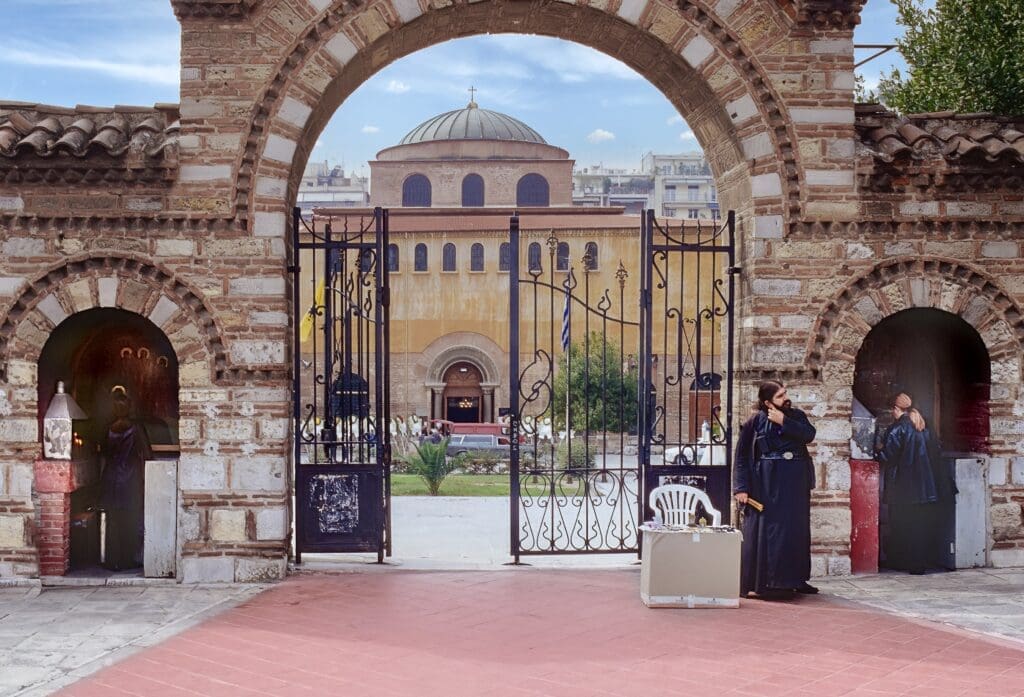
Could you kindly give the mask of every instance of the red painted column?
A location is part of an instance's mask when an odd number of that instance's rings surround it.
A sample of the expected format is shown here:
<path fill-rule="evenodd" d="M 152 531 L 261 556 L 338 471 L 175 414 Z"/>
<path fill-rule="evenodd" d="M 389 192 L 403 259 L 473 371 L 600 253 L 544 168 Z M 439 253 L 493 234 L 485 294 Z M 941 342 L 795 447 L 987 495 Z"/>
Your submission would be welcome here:
<path fill-rule="evenodd" d="M 70 494 L 76 487 L 75 466 L 71 460 L 35 460 L 34 467 L 35 488 L 37 492 L 40 508 L 39 525 L 35 537 L 39 552 L 41 575 L 65 576 L 70 564 Z"/>
<path fill-rule="evenodd" d="M 862 460 L 850 459 L 851 471 L 851 568 L 853 573 L 877 573 L 879 552 L 879 464 L 873 460 Z"/>

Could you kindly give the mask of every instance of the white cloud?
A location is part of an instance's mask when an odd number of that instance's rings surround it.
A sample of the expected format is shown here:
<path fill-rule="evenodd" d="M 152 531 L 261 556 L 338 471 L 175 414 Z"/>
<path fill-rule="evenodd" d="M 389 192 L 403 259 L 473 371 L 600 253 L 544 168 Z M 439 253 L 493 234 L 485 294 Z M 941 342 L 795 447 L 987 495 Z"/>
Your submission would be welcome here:
<path fill-rule="evenodd" d="M 692 130 L 687 129 L 680 134 L 680 140 L 688 141 L 689 140 L 696 140 L 696 136 Z"/>
<path fill-rule="evenodd" d="M 381 130 L 379 127 L 371 125 L 365 125 L 361 128 L 361 132 L 365 134 L 372 134 L 377 133 Z"/>
<path fill-rule="evenodd" d="M 18 49 L 8 46 L 0 50 L 0 63 L 38 67 L 46 67 L 97 73 L 124 80 L 139 81 L 168 85 L 178 85 L 180 69 L 178 63 L 143 63 L 127 61 L 113 61 L 88 58 L 56 52 L 51 49 L 43 51 Z"/>
<path fill-rule="evenodd" d="M 666 120 L 666 124 L 671 126 L 672 125 L 684 123 L 684 120 L 682 116 L 677 113 Z"/>
<path fill-rule="evenodd" d="M 614 58 L 583 45 L 536 36 L 510 35 L 492 35 L 487 39 L 520 60 L 530 63 L 539 68 L 557 75 L 560 81 L 568 83 L 587 82 L 593 80 L 643 80 L 640 75 L 623 63 Z"/>
<path fill-rule="evenodd" d="M 596 143 L 613 140 L 615 139 L 615 134 L 609 131 L 600 128 L 594 130 L 587 136 L 587 140 L 592 143 Z"/>
<path fill-rule="evenodd" d="M 401 94 L 409 91 L 412 88 L 407 84 L 399 80 L 392 79 L 388 83 L 385 89 L 389 92 L 397 94 Z"/>

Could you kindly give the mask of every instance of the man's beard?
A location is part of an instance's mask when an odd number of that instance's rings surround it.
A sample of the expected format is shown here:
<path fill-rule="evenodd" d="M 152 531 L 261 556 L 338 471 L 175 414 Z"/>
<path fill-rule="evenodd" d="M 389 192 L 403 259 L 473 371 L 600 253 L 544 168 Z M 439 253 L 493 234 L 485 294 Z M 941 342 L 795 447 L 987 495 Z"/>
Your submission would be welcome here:
<path fill-rule="evenodd" d="M 792 400 L 787 399 L 783 403 L 779 408 L 781 410 L 785 412 L 791 410 L 793 407 Z"/>

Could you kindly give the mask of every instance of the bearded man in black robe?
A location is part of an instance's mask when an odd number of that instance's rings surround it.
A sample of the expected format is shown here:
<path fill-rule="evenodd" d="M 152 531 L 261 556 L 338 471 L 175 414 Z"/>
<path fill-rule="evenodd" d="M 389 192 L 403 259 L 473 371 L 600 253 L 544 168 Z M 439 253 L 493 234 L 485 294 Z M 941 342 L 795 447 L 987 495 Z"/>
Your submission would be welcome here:
<path fill-rule="evenodd" d="M 810 493 L 815 485 L 814 468 L 806 446 L 815 439 L 816 431 L 802 411 L 793 407 L 785 388 L 780 382 L 768 381 L 760 385 L 756 413 L 742 427 L 736 448 L 733 495 L 744 511 L 741 575 L 741 596 L 753 592 L 760 597 L 773 597 L 794 592 L 807 594 L 816 593 L 818 589 L 807 583 L 810 576 Z M 762 511 L 755 507 L 755 503 L 763 506 Z"/>

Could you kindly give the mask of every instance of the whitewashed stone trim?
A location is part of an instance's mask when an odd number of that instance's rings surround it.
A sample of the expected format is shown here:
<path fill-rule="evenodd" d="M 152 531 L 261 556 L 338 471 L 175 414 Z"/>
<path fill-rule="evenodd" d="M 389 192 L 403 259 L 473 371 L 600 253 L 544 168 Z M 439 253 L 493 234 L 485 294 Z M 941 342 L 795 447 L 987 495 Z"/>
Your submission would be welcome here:
<path fill-rule="evenodd" d="M 806 181 L 808 185 L 825 186 L 837 186 L 852 187 L 854 183 L 854 173 L 850 170 L 832 170 L 808 169 L 806 172 Z"/>
<path fill-rule="evenodd" d="M 854 44 L 852 40 L 844 39 L 830 39 L 826 40 L 814 40 L 810 42 L 810 51 L 815 54 L 827 54 L 848 55 L 852 56 L 854 51 Z"/>
<path fill-rule="evenodd" d="M 280 364 L 284 362 L 286 353 L 285 342 L 280 341 L 236 340 L 231 345 L 230 353 L 233 361 L 238 364 L 247 365 L 263 365 Z"/>
<path fill-rule="evenodd" d="M 285 294 L 286 283 L 285 279 L 277 277 L 243 277 L 229 280 L 229 295 L 281 296 Z"/>
<path fill-rule="evenodd" d="M 207 583 L 229 583 L 234 581 L 234 562 L 232 557 L 185 557 L 181 559 L 182 579 L 184 584 Z"/>
<path fill-rule="evenodd" d="M 265 158 L 277 161 L 286 164 L 291 164 L 297 144 L 295 141 L 284 138 L 276 134 L 272 134 L 268 137 L 263 153 Z"/>
<path fill-rule="evenodd" d="M 0 196 L 0 210 L 22 211 L 24 207 L 24 202 L 21 196 Z"/>
<path fill-rule="evenodd" d="M 782 216 L 757 216 L 754 220 L 754 237 L 765 239 L 777 239 L 783 237 L 783 223 Z"/>
<path fill-rule="evenodd" d="M 307 0 L 310 6 L 319 13 L 325 9 L 331 4 L 332 0 Z"/>
<path fill-rule="evenodd" d="M 759 113 L 756 104 L 753 99 L 749 94 L 745 94 L 744 96 L 727 104 L 726 109 L 727 113 L 734 124 L 740 124 L 754 117 Z"/>
<path fill-rule="evenodd" d="M 713 55 L 714 49 L 711 43 L 702 35 L 698 35 L 691 40 L 681 51 L 681 55 L 693 68 L 697 68 Z"/>
<path fill-rule="evenodd" d="M 935 201 L 918 202 L 912 201 L 900 203 L 900 215 L 915 216 L 925 215 L 930 216 L 937 216 L 939 213 L 939 204 Z"/>
<path fill-rule="evenodd" d="M 287 181 L 281 178 L 267 177 L 258 177 L 256 184 L 256 191 L 257 195 L 282 200 L 284 200 L 287 190 Z"/>
<path fill-rule="evenodd" d="M 760 157 L 768 157 L 774 155 L 775 151 L 769 132 L 761 132 L 742 140 L 742 146 L 746 160 L 754 160 Z"/>
<path fill-rule="evenodd" d="M 339 66 L 343 66 L 349 62 L 357 53 L 358 49 L 348 36 L 342 33 L 338 33 L 325 43 L 325 49 L 332 58 L 336 61 Z"/>
<path fill-rule="evenodd" d="M 423 12 L 417 0 L 391 0 L 395 10 L 404 23 L 410 22 L 420 16 Z"/>
<path fill-rule="evenodd" d="M 840 107 L 821 108 L 795 107 L 790 110 L 790 117 L 794 123 L 817 124 L 853 125 L 855 120 L 855 113 L 852 108 Z"/>
<path fill-rule="evenodd" d="M 119 283 L 119 278 L 101 278 L 97 281 L 99 301 L 100 307 L 115 307 Z"/>
<path fill-rule="evenodd" d="M 173 316 L 177 313 L 179 309 L 176 303 L 175 303 L 165 296 L 161 296 L 156 305 L 151 312 L 148 318 L 154 324 L 162 329 Z"/>
<path fill-rule="evenodd" d="M 16 295 L 19 290 L 27 280 L 22 277 L 0 277 L 0 296 L 11 296 Z"/>
<path fill-rule="evenodd" d="M 183 165 L 180 169 L 179 180 L 183 182 L 200 182 L 211 181 L 230 180 L 232 172 L 231 165 Z"/>
<path fill-rule="evenodd" d="M 40 311 L 55 327 L 68 318 L 68 314 L 53 295 L 47 295 L 37 306 Z"/>
<path fill-rule="evenodd" d="M 781 179 L 777 173 L 767 173 L 751 177 L 752 196 L 755 198 L 776 197 L 781 196 L 782 192 Z"/>
<path fill-rule="evenodd" d="M 623 0 L 617 13 L 619 17 L 635 25 L 637 25 L 642 14 L 647 4 L 647 0 Z"/>
<path fill-rule="evenodd" d="M 277 116 L 282 120 L 301 128 L 305 126 L 312 111 L 312 107 L 292 97 L 288 96 L 284 100 Z"/>
<path fill-rule="evenodd" d="M 801 281 L 797 279 L 763 278 L 757 278 L 752 281 L 752 289 L 754 294 L 775 297 L 789 297 L 799 295 L 801 288 Z"/>
<path fill-rule="evenodd" d="M 728 18 L 744 0 L 719 0 L 715 7 L 715 12 L 723 19 Z"/>
<path fill-rule="evenodd" d="M 284 212 L 256 212 L 254 217 L 253 230 L 253 235 L 257 237 L 280 237 L 284 235 L 286 230 L 286 218 Z"/>

